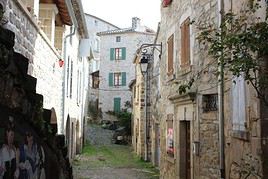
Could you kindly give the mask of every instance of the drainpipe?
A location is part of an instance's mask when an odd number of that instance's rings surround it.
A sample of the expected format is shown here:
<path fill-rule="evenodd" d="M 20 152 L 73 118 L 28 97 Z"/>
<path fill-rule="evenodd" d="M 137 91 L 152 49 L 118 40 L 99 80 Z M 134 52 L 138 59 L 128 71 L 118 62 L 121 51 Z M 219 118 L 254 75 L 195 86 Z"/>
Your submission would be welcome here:
<path fill-rule="evenodd" d="M 67 56 L 66 52 L 67 46 L 67 38 L 71 38 L 70 37 L 75 35 L 76 31 L 76 29 L 78 26 L 78 25 L 73 8 L 73 7 L 70 0 L 65 0 L 65 2 L 67 6 L 68 11 L 71 17 L 72 21 L 74 25 L 74 27 L 73 32 L 72 32 L 64 37 L 64 45 L 63 49 L 64 55 L 63 53 L 63 58 L 66 62 Z M 62 117 L 63 121 L 62 119 L 61 133 L 64 134 L 65 112 L 65 97 L 66 93 L 65 88 L 67 78 L 66 80 L 67 67 L 65 63 L 64 67 L 63 80 L 63 87 L 62 92 L 63 90 L 62 96 L 63 96 Z"/>
<path fill-rule="evenodd" d="M 219 136 L 220 154 L 220 177 L 221 179 L 225 179 L 225 145 L 224 126 L 224 68 L 223 61 L 222 63 L 220 58 L 219 62 L 220 66 L 219 67 L 219 74 L 220 74 L 218 78 L 219 78 L 218 92 L 219 104 Z M 220 14 L 219 15 L 219 28 L 221 28 L 221 26 L 224 16 L 224 0 L 218 0 L 218 6 Z"/>

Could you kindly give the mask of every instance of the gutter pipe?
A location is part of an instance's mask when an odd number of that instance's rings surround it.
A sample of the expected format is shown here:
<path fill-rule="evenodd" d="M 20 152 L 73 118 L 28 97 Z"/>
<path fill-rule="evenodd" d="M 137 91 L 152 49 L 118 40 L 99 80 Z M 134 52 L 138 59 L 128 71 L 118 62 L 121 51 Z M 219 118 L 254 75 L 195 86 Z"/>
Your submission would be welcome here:
<path fill-rule="evenodd" d="M 219 59 L 219 65 L 220 63 L 219 70 L 219 74 L 220 74 L 218 78 L 219 78 L 218 92 L 219 104 L 219 134 L 220 160 L 220 177 L 221 179 L 225 179 L 225 143 L 224 124 L 224 66 L 222 61 L 221 60 L 223 59 Z M 218 0 L 219 16 L 219 28 L 221 28 L 222 23 L 224 16 L 224 0 Z"/>
<path fill-rule="evenodd" d="M 63 53 L 64 51 L 63 57 L 65 62 L 67 58 L 66 50 L 67 48 L 67 38 L 71 38 L 70 37 L 75 35 L 78 24 L 75 15 L 74 10 L 72 4 L 70 0 L 65 0 L 69 14 L 71 17 L 74 27 L 73 32 L 72 32 L 64 37 L 64 46 Z M 64 65 L 63 82 L 62 95 L 63 99 L 62 114 L 62 120 L 61 129 L 61 133 L 64 134 L 64 130 L 65 116 L 65 103 L 66 87 L 66 80 L 67 67 L 65 63 Z"/>

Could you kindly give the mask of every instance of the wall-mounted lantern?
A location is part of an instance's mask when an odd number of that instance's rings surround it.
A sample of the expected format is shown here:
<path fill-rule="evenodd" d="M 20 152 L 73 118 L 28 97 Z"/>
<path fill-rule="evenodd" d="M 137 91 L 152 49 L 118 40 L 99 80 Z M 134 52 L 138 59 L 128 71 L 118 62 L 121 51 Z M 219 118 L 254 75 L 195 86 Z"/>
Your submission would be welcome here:
<path fill-rule="evenodd" d="M 59 65 L 61 68 L 64 64 L 64 62 L 61 58 L 59 61 Z"/>

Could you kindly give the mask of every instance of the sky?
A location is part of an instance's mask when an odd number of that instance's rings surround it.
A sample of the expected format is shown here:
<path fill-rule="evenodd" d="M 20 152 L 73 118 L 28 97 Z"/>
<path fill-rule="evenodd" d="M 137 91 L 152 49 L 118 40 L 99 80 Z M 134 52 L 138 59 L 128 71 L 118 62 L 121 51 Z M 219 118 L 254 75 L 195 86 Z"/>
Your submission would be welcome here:
<path fill-rule="evenodd" d="M 137 17 L 141 19 L 141 24 L 153 29 L 156 31 L 158 23 L 160 20 L 160 6 L 161 0 L 82 0 L 84 12 L 93 15 L 111 23 L 121 28 L 131 27 L 132 17 Z"/>

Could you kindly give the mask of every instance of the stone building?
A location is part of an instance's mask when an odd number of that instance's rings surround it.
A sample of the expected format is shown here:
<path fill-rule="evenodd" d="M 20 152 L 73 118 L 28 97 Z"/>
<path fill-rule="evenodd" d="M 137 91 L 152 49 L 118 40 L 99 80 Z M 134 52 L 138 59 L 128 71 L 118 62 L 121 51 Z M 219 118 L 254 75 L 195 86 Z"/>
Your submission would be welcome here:
<path fill-rule="evenodd" d="M 100 48 L 100 75 L 99 108 L 101 109 L 102 113 L 104 119 L 110 119 L 106 112 L 111 111 L 118 112 L 123 109 L 126 102 L 130 102 L 131 98 L 131 93 L 128 88 L 128 84 L 135 78 L 135 71 L 133 61 L 137 49 L 144 43 L 149 43 L 153 41 L 155 34 L 152 30 L 140 24 L 140 19 L 135 16 L 132 20 L 132 27 L 124 29 L 112 30 L 101 32 L 97 34 L 100 36 L 101 43 Z"/>
<path fill-rule="evenodd" d="M 36 91 L 43 96 L 43 104 L 45 108 L 53 111 L 54 121 L 57 126 L 59 134 L 73 134 L 66 137 L 73 136 L 71 142 L 66 141 L 72 146 L 71 153 L 75 153 L 76 141 L 81 141 L 83 130 L 84 106 L 87 89 L 81 88 L 82 82 L 87 83 L 87 77 L 88 65 L 85 57 L 81 57 L 78 53 L 79 45 L 79 40 L 87 37 L 87 32 L 81 4 L 80 0 L 74 1 L 58 1 L 36 0 L 32 1 L 30 0 L 16 1 L 11 0 L 4 1 L 5 9 L 4 17 L 1 23 L 5 28 L 9 29 L 15 33 L 15 41 L 14 50 L 29 59 L 28 74 L 38 79 L 37 80 Z M 68 116 L 72 119 L 76 119 L 74 130 L 66 132 L 66 123 Z M 74 94 L 73 101 L 69 100 L 70 96 L 65 90 L 69 90 Z M 77 62 L 71 69 L 70 60 Z M 70 88 L 70 81 L 72 81 L 72 88 Z M 69 109 L 74 109 L 71 113 Z M 77 148 L 81 148 L 80 144 Z M 69 88 L 66 87 L 69 83 Z M 80 96 L 78 100 L 77 96 Z M 71 130 L 70 126 L 68 129 Z"/>
<path fill-rule="evenodd" d="M 239 13 L 244 9 L 248 8 L 251 1 L 244 0 L 238 1 L 221 1 L 211 0 L 189 1 L 169 1 L 163 0 L 161 6 L 161 19 L 155 43 L 162 44 L 162 52 L 160 60 L 156 53 L 148 71 L 154 78 L 150 80 L 149 98 L 147 106 L 150 106 L 150 141 L 151 151 L 148 156 L 155 165 L 159 164 L 160 178 L 243 178 L 246 174 L 252 178 L 267 178 L 267 172 L 267 135 L 265 131 L 267 116 L 267 108 L 257 96 L 256 91 L 241 78 L 234 79 L 227 71 L 224 83 L 224 111 L 220 112 L 219 88 L 218 76 L 214 73 L 218 70 L 217 61 L 208 55 L 207 46 L 198 42 L 197 37 L 200 32 L 200 28 L 204 23 L 211 24 L 218 28 L 221 21 L 221 10 Z M 219 135 L 221 127 L 220 120 L 220 115 L 224 113 L 224 136 Z M 196 79 L 189 89 L 180 94 L 182 85 L 188 85 L 192 78 Z M 265 17 L 265 12 L 261 8 L 257 13 L 261 18 Z M 136 73 L 136 84 L 132 85 L 137 88 L 138 81 L 143 82 Z M 266 7 L 265 1 L 261 1 L 262 8 Z M 134 115 L 142 107 L 134 110 Z M 236 84 L 231 82 L 236 79 Z M 134 126 L 133 133 L 137 130 Z M 220 141 L 224 141 L 222 147 Z M 134 139 L 134 143 L 139 140 Z"/>
<path fill-rule="evenodd" d="M 99 91 L 99 79 L 100 59 L 100 43 L 101 45 L 100 37 L 96 34 L 99 32 L 111 30 L 119 29 L 118 27 L 106 21 L 95 16 L 89 14 L 85 14 L 85 15 L 87 26 L 89 37 L 85 43 L 88 44 L 87 52 L 89 52 L 90 64 L 89 71 L 90 75 L 89 82 L 88 87 L 89 85 L 90 92 L 88 97 L 90 108 L 95 108 L 91 110 L 93 110 L 98 111 Z M 91 116 L 92 118 L 96 117 L 97 119 L 97 116 Z"/>

